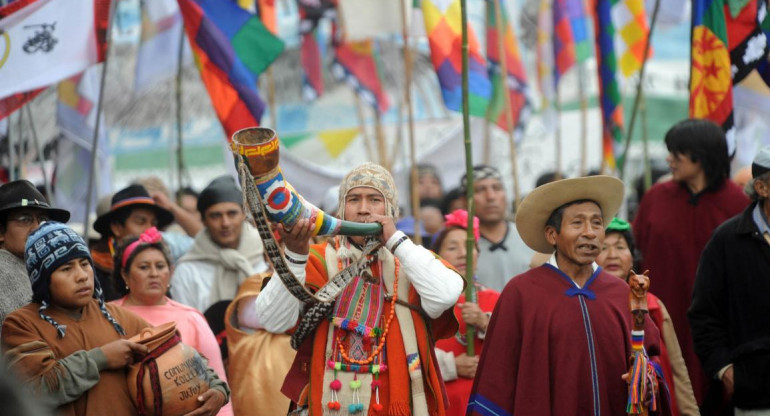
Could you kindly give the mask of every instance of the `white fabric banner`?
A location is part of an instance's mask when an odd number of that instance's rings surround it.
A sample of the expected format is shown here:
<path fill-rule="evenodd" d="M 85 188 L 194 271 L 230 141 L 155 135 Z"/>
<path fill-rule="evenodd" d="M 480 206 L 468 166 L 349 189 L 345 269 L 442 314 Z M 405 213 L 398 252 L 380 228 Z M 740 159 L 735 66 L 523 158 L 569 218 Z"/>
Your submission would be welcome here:
<path fill-rule="evenodd" d="M 402 18 L 401 1 L 406 9 L 407 20 L 412 17 L 412 1 L 408 0 L 395 1 L 391 0 L 339 0 L 339 10 L 341 14 L 346 41 L 360 41 L 383 35 L 401 34 L 402 26 L 401 22 Z"/>
<path fill-rule="evenodd" d="M 179 51 L 183 27 L 182 17 L 176 0 L 155 0 L 143 2 L 142 19 L 142 34 L 137 55 L 134 88 L 135 92 L 142 92 L 155 85 L 175 75 L 178 69 Z M 183 49 L 182 58 L 182 66 L 192 64 L 192 52 L 188 41 L 184 39 L 181 43 Z"/>
<path fill-rule="evenodd" d="M 0 21 L 0 98 L 50 85 L 84 70 L 97 62 L 98 57 L 96 36 L 94 28 L 94 4 L 92 0 L 39 0 Z"/>

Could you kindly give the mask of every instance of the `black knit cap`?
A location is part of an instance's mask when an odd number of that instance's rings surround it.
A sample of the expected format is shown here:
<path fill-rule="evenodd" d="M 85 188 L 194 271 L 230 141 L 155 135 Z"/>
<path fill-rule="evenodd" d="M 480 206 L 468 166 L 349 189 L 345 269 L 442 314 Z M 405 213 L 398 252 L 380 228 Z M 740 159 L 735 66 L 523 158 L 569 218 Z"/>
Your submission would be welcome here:
<path fill-rule="evenodd" d="M 94 223 L 94 229 L 103 236 L 107 236 L 112 234 L 110 226 L 114 219 L 122 213 L 139 207 L 151 209 L 155 212 L 157 219 L 157 228 L 162 229 L 174 220 L 173 214 L 168 210 L 157 205 L 143 185 L 135 184 L 127 187 L 115 193 L 112 198 L 110 211 L 98 217 Z"/>
<path fill-rule="evenodd" d="M 207 209 L 216 204 L 224 202 L 232 202 L 241 205 L 243 204 L 243 193 L 237 185 L 233 177 L 228 175 L 224 175 L 215 179 L 205 188 L 201 192 L 198 198 L 197 209 L 203 217 Z"/>
<path fill-rule="evenodd" d="M 21 208 L 34 208 L 43 210 L 50 219 L 61 222 L 67 222 L 70 217 L 70 212 L 66 210 L 51 207 L 45 198 L 35 187 L 32 183 L 26 180 L 16 180 L 0 186 L 0 218 L 4 217 L 10 210 Z"/>

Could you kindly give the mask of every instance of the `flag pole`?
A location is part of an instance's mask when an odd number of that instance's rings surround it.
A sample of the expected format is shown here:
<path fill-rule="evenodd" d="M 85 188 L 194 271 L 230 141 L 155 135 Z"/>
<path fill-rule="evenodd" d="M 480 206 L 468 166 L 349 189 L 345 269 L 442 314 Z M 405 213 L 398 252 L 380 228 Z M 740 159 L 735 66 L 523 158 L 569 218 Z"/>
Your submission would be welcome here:
<path fill-rule="evenodd" d="M 182 94 L 183 60 L 185 33 L 184 26 L 182 26 L 180 32 L 176 80 L 176 89 L 175 93 L 176 97 L 176 108 L 177 152 L 177 170 L 178 190 L 183 187 L 184 160 L 183 151 L 183 106 Z"/>
<path fill-rule="evenodd" d="M 641 67 L 639 75 L 639 79 L 636 90 L 636 94 L 632 110 L 621 159 L 618 166 L 621 178 L 624 178 L 626 161 L 631 139 L 633 135 L 633 130 L 637 112 L 640 105 L 640 102 L 643 96 L 642 92 L 646 67 L 647 65 L 649 52 L 651 45 L 651 39 L 653 35 L 656 22 L 660 6 L 660 0 L 656 0 L 653 11 L 650 24 L 650 29 L 645 44 Z"/>
<path fill-rule="evenodd" d="M 111 34 L 117 0 L 110 1 L 108 21 L 105 38 L 106 45 L 100 83 L 100 89 L 96 107 L 96 116 L 91 153 L 90 169 L 87 188 L 87 193 L 85 209 L 83 239 L 88 241 L 90 211 L 93 192 L 93 184 L 96 170 L 99 132 L 101 125 L 101 113 L 105 88 L 106 75 L 108 67 L 109 55 L 111 48 Z"/>
<path fill-rule="evenodd" d="M 277 131 L 278 131 L 277 121 L 277 117 L 275 101 L 275 86 L 272 65 L 266 69 L 266 75 L 268 87 L 268 107 L 270 111 L 270 121 L 272 125 L 271 127 Z"/>
<path fill-rule="evenodd" d="M 466 301 L 476 303 L 476 296 L 473 278 L 475 267 L 473 253 L 475 246 L 475 237 L 473 231 L 473 221 L 475 210 L 473 198 L 474 188 L 472 149 L 470 137 L 469 76 L 468 25 L 467 7 L 466 0 L 460 0 L 461 14 L 462 42 L 462 112 L 466 170 L 466 194 L 468 218 L 466 226 L 466 269 L 465 278 L 466 282 L 465 293 Z M 466 328 L 467 356 L 475 356 L 475 328 L 469 324 Z"/>
<path fill-rule="evenodd" d="M 409 45 L 409 40 L 407 22 L 407 7 L 402 0 L 397 0 L 400 2 L 402 29 L 402 36 L 404 60 L 404 88 L 405 104 L 407 108 L 408 132 L 410 167 L 411 212 L 414 220 L 414 240 L 416 244 L 422 245 L 422 236 L 420 224 L 420 207 L 418 183 L 418 176 L 415 145 L 414 124 L 414 118 L 411 99 L 412 57 Z"/>
<path fill-rule="evenodd" d="M 17 119 L 19 136 L 19 145 L 18 164 L 19 168 L 18 173 L 18 178 L 26 177 L 25 172 L 25 154 L 24 147 L 25 147 L 23 130 L 23 112 L 19 110 L 19 116 Z"/>
<path fill-rule="evenodd" d="M 642 133 L 644 164 L 644 191 L 646 192 L 652 185 L 651 165 L 649 155 L 649 141 L 647 121 L 646 100 L 644 96 L 640 103 L 640 110 Z M 643 95 L 643 90 L 639 92 Z"/>
<path fill-rule="evenodd" d="M 360 99 L 357 93 L 352 89 L 356 109 L 356 113 L 362 138 L 363 139 L 367 156 L 370 161 L 374 161 L 375 160 L 371 138 L 367 131 L 365 127 L 365 122 L 363 113 L 361 107 Z"/>
<path fill-rule="evenodd" d="M 580 61 L 577 65 L 578 73 L 578 88 L 580 108 L 581 125 L 580 142 L 580 176 L 586 176 L 587 172 L 587 138 L 588 134 L 587 127 L 587 113 L 588 103 L 586 95 L 585 80 L 585 66 Z"/>
<path fill-rule="evenodd" d="M 16 179 L 15 170 L 15 151 L 14 144 L 13 123 L 9 115 L 8 122 L 8 131 L 9 153 L 9 171 L 8 175 L 9 177 L 9 181 L 13 181 Z M 18 134 L 21 135 L 20 132 L 19 130 Z M 18 118 L 21 115 L 17 115 Z"/>
<path fill-rule="evenodd" d="M 514 124 L 512 114 L 512 108 L 508 86 L 507 55 L 505 51 L 504 39 L 505 28 L 503 24 L 500 0 L 494 0 L 494 6 L 495 20 L 498 44 L 498 54 L 503 92 L 505 117 L 506 119 L 506 130 L 508 134 L 510 151 L 514 198 L 513 202 L 514 210 L 518 209 L 520 197 L 517 156 L 516 142 L 514 134 Z"/>
<path fill-rule="evenodd" d="M 46 170 L 45 165 L 45 161 L 42 147 L 38 136 L 36 130 L 35 124 L 29 105 L 25 105 L 23 109 L 27 112 L 27 116 L 30 122 L 31 131 L 37 154 L 44 180 L 44 184 L 47 195 L 48 202 L 52 204 L 53 199 L 53 195 L 51 186 Z"/>
<path fill-rule="evenodd" d="M 374 113 L 375 131 L 375 137 L 377 145 L 378 153 L 378 163 L 382 166 L 388 170 L 390 170 L 388 157 L 387 156 L 387 149 L 386 145 L 383 130 L 382 132 L 381 119 L 379 113 L 376 108 L 373 108 Z"/>
<path fill-rule="evenodd" d="M 556 111 L 555 141 L 555 179 L 557 180 L 562 179 L 562 168 L 561 164 L 562 160 L 561 151 L 561 107 L 559 89 L 559 85 L 560 84 L 556 83 L 555 88 L 555 101 L 554 103 Z"/>

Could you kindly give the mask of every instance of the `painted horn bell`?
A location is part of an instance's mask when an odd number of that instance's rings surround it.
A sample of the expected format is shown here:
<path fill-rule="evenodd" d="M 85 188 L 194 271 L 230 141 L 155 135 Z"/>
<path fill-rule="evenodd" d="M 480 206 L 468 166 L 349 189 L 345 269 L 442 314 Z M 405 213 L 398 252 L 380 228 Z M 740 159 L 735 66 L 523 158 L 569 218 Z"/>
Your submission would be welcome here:
<path fill-rule="evenodd" d="M 382 229 L 381 225 L 376 223 L 359 223 L 342 220 L 328 214 L 303 199 L 284 178 L 279 165 L 279 140 L 274 130 L 263 127 L 254 127 L 240 130 L 234 133 L 231 143 L 231 148 L 247 165 L 259 192 L 265 204 L 266 212 L 272 221 L 281 223 L 288 227 L 292 227 L 297 221 L 303 218 L 309 218 L 315 225 L 313 235 L 331 235 L 335 234 L 350 235 L 372 235 L 379 234 Z"/>

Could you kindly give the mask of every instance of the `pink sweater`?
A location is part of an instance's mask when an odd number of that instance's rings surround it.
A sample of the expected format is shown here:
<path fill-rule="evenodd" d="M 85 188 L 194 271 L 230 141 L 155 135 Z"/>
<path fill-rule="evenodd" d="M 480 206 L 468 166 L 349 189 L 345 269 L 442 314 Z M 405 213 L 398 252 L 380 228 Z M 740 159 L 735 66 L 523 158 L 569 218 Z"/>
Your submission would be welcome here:
<path fill-rule="evenodd" d="M 209 366 L 213 369 L 223 381 L 227 381 L 226 375 L 221 354 L 216 338 L 203 315 L 198 310 L 166 298 L 166 305 L 147 306 L 125 305 L 126 297 L 123 298 L 110 302 L 126 309 L 138 315 L 152 325 L 157 326 L 172 321 L 176 322 L 176 326 L 183 342 L 199 351 L 208 361 Z M 218 412 L 218 416 L 233 416 L 232 407 L 229 402 Z"/>

